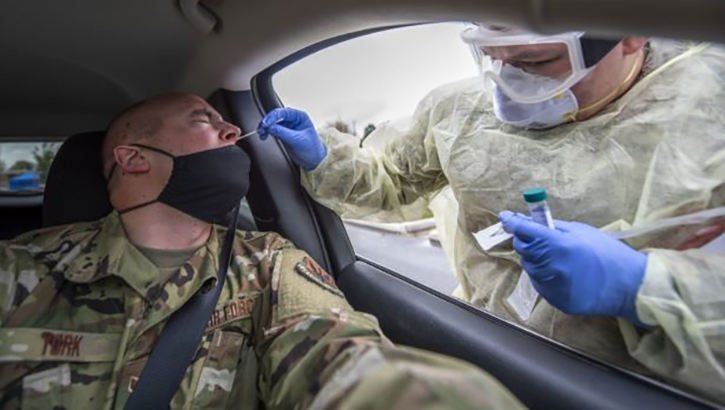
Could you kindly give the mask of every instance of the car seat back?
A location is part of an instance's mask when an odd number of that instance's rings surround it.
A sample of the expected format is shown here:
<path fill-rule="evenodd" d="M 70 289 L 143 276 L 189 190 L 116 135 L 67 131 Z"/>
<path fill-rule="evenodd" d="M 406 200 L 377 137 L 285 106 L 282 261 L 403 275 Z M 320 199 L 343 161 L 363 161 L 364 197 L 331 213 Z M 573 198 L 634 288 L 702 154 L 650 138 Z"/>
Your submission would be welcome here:
<path fill-rule="evenodd" d="M 105 179 L 102 173 L 102 166 L 101 149 L 104 131 L 76 134 L 65 140 L 55 157 L 48 174 L 44 196 L 42 224 L 46 227 L 68 224 L 78 222 L 93 221 L 103 217 L 112 211 L 112 207 L 109 201 Z"/>

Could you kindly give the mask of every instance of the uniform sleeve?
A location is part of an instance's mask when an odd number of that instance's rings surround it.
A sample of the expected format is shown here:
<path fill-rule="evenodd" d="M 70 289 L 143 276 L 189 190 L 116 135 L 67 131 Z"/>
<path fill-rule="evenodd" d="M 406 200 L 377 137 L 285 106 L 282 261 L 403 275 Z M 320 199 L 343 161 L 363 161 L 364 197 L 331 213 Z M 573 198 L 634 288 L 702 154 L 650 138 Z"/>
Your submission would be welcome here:
<path fill-rule="evenodd" d="M 267 408 L 400 408 L 416 408 L 425 405 L 440 405 L 446 408 L 520 408 L 520 404 L 504 387 L 472 365 L 450 358 L 418 350 L 397 348 L 382 334 L 374 317 L 353 310 L 330 276 L 302 251 L 287 248 L 273 256 L 272 275 L 254 315 L 254 337 L 259 366 L 259 394 Z"/>
<path fill-rule="evenodd" d="M 375 132 L 375 138 L 388 142 L 382 151 L 371 147 L 360 147 L 360 138 L 330 128 L 318 132 L 327 147 L 328 155 L 316 169 L 302 174 L 302 184 L 317 201 L 346 217 L 362 218 L 373 215 L 384 220 L 405 220 L 405 211 L 401 208 L 421 198 L 428 199 L 447 184 L 438 155 L 432 131 L 435 112 L 440 111 L 435 92 L 420 102 L 409 127 L 383 127 Z"/>
<path fill-rule="evenodd" d="M 4 242 L 0 242 L 0 326 L 4 325 L 6 321 L 13 302 L 17 280 L 17 271 L 13 265 L 14 255 L 8 248 L 8 244 Z"/>
<path fill-rule="evenodd" d="M 17 307 L 20 303 L 24 301 L 40 282 L 47 272 L 47 268 L 41 264 L 36 263 L 29 250 L 30 245 L 14 242 L 0 242 L 0 327 L 5 326 L 9 316 Z"/>
<path fill-rule="evenodd" d="M 636 307 L 640 320 L 652 328 L 640 331 L 629 324 L 620 321 L 626 344 L 631 355 L 659 375 L 674 383 L 693 389 L 710 398 L 725 403 L 725 256 L 701 250 L 675 251 L 657 249 L 650 251 L 644 280 L 637 297 Z"/>

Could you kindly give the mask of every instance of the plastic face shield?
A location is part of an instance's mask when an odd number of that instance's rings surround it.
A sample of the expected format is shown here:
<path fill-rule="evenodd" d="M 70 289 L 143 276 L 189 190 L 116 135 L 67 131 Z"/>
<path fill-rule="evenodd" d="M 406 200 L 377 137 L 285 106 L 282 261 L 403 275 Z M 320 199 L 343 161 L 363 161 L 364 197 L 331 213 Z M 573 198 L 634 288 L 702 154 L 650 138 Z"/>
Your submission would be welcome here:
<path fill-rule="evenodd" d="M 483 26 L 474 26 L 464 31 L 461 35 L 463 41 L 470 45 L 478 64 L 480 72 L 485 84 L 490 87 L 494 84 L 512 100 L 522 103 L 537 103 L 553 98 L 571 87 L 585 77 L 592 69 L 594 64 L 587 65 L 582 47 L 583 32 L 572 32 L 549 36 L 540 35 L 516 29 L 490 29 Z"/>

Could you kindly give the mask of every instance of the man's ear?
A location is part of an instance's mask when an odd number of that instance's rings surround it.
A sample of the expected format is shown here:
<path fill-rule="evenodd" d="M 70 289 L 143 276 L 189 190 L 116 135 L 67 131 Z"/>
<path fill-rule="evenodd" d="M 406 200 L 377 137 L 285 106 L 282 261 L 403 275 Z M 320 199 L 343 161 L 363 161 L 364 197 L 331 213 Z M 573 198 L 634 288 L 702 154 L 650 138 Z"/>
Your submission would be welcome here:
<path fill-rule="evenodd" d="M 635 53 L 641 50 L 647 43 L 650 39 L 643 37 L 626 37 L 621 41 L 622 47 L 622 51 L 624 55 L 630 55 Z"/>
<path fill-rule="evenodd" d="M 113 156 L 119 170 L 124 173 L 135 174 L 140 174 L 148 172 L 151 167 L 150 163 L 146 157 L 144 156 L 139 148 L 132 146 L 120 145 L 113 148 Z"/>

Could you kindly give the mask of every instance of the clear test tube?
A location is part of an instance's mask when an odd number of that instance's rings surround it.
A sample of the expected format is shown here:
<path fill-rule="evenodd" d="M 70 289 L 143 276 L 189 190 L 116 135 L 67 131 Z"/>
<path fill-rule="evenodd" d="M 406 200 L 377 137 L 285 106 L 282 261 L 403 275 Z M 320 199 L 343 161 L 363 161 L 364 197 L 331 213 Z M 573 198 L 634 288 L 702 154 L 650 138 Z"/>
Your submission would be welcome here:
<path fill-rule="evenodd" d="M 524 191 L 523 196 L 528 206 L 532 220 L 551 229 L 555 229 L 552 216 L 546 200 L 547 198 L 547 191 L 543 188 L 538 187 Z"/>

